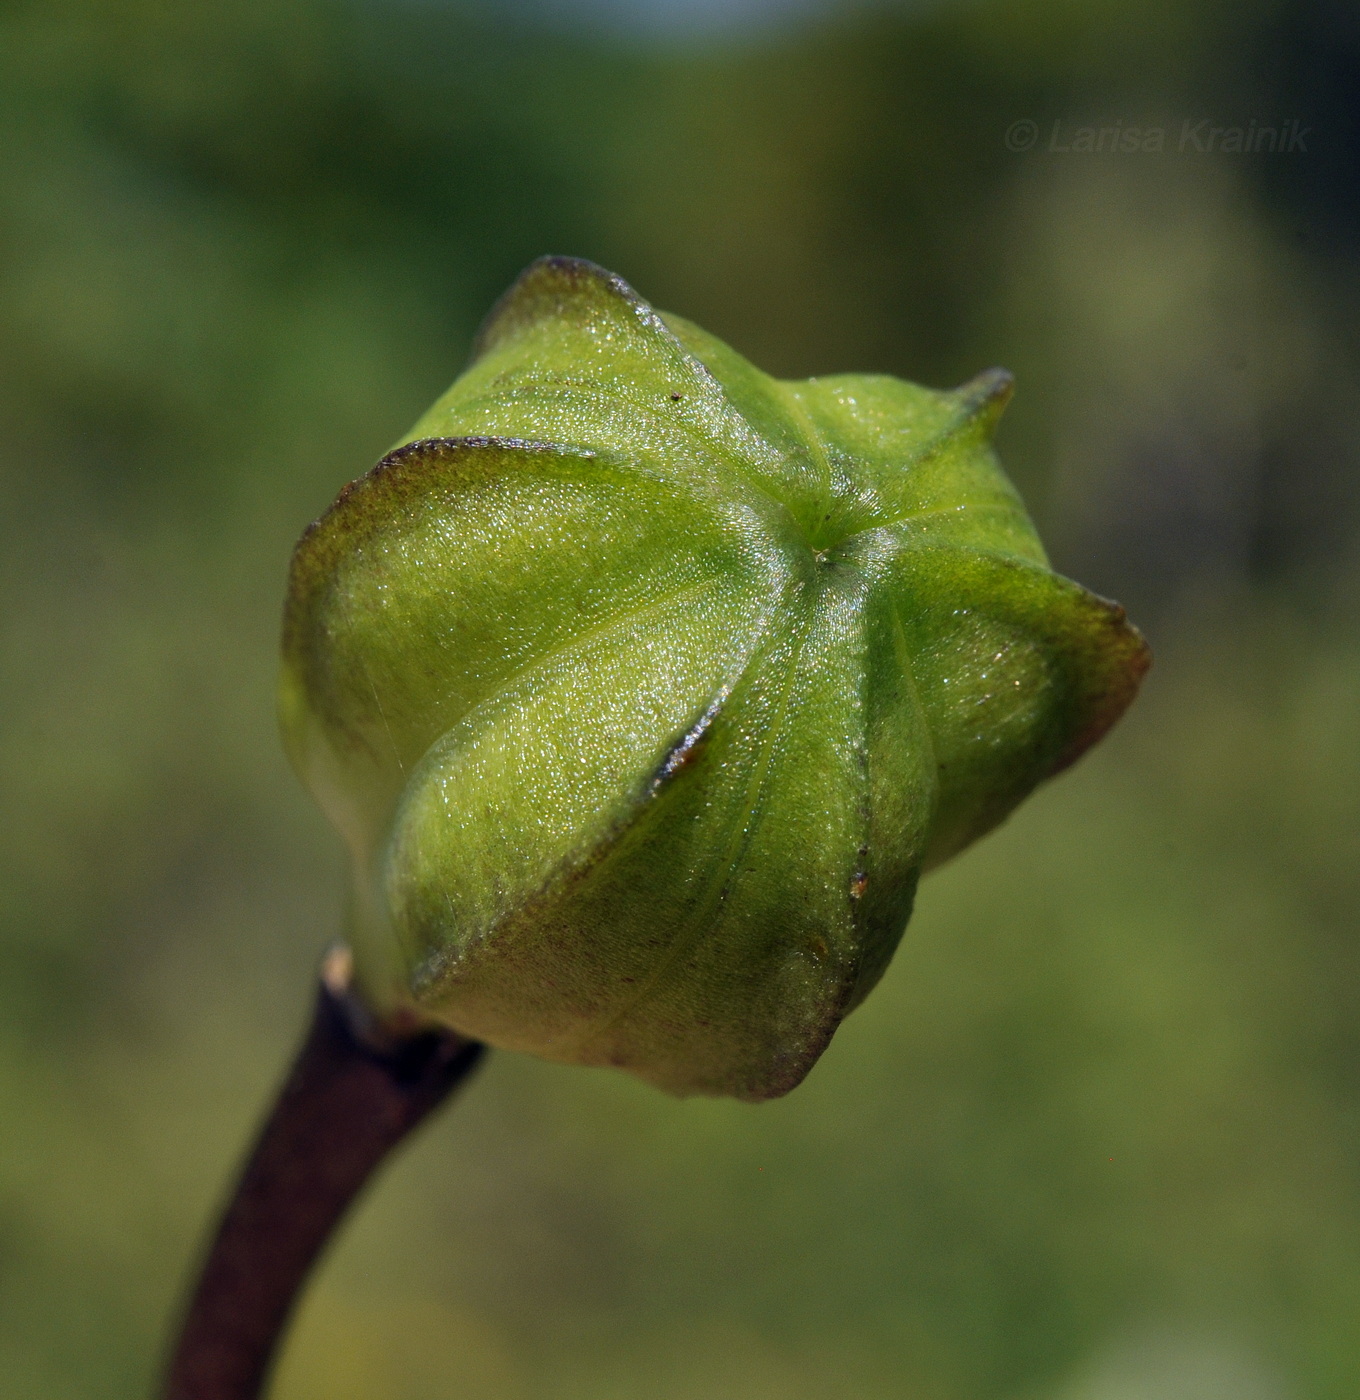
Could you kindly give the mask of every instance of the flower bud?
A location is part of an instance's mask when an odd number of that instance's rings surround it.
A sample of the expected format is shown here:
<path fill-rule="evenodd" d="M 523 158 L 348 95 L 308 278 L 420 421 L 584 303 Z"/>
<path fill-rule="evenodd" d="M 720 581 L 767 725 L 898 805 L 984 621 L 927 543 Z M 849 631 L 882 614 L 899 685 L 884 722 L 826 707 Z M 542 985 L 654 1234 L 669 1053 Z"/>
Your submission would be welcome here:
<path fill-rule="evenodd" d="M 918 877 L 999 823 L 1027 793 L 1098 740 L 1131 702 L 1149 655 L 1121 609 L 1051 572 L 1030 520 L 989 445 L 1012 380 L 997 369 L 944 393 L 876 374 L 775 381 L 694 325 L 650 308 L 622 280 L 587 262 L 552 257 L 533 264 L 490 314 L 468 370 L 373 471 L 350 485 L 297 545 L 287 603 L 281 709 L 291 759 L 349 845 L 354 867 L 352 931 L 361 981 L 378 1001 L 407 1003 L 484 1042 L 567 1062 L 621 1066 L 670 1091 L 766 1099 L 794 1088 L 886 967 L 910 914 Z"/>

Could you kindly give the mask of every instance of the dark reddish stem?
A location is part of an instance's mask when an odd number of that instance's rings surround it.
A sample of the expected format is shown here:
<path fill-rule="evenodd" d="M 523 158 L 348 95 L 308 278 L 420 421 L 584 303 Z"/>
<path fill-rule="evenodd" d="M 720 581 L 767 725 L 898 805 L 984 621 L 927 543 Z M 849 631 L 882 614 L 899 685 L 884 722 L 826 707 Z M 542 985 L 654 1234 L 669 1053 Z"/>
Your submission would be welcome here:
<path fill-rule="evenodd" d="M 280 1338 L 311 1267 L 353 1199 L 389 1152 L 471 1074 L 485 1047 L 450 1031 L 374 1018 L 351 989 L 351 960 L 346 949 L 335 949 L 324 962 L 312 1026 L 257 1141 L 217 1231 L 188 1307 L 162 1393 L 164 1400 L 258 1400 Z"/>

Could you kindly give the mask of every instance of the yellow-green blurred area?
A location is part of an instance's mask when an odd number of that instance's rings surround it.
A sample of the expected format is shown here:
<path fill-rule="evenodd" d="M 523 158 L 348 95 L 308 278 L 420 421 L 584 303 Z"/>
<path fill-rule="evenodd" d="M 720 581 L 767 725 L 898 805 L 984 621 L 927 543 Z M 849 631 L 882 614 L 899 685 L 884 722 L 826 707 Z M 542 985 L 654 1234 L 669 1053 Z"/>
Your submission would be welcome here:
<path fill-rule="evenodd" d="M 920 891 L 917 914 L 889 975 L 800 1089 L 770 1106 L 668 1099 L 626 1078 L 502 1056 L 375 1182 L 319 1271 L 283 1360 L 274 1400 L 1334 1400 L 1360 1394 L 1360 278 L 1360 19 L 1344 0 L 945 3 L 763 14 L 751 25 L 625 25 L 623 13 L 407 0 L 10 0 L 0 13 L 0 1307 L 2 1400 L 120 1400 L 146 1396 L 193 1252 L 304 1024 L 319 950 L 342 925 L 342 854 L 282 760 L 271 710 L 279 611 L 290 544 L 344 482 L 365 470 L 459 371 L 478 318 L 523 264 L 544 251 L 590 256 L 780 375 L 872 369 L 945 386 L 999 362 L 1019 377 L 999 444 L 1063 571 L 1126 603 L 1158 653 L 1143 699 L 1104 746 Z M 1308 130 L 1291 152 L 1199 150 L 1200 124 Z M 1163 152 L 1065 150 L 1081 127 L 1165 129 Z"/>

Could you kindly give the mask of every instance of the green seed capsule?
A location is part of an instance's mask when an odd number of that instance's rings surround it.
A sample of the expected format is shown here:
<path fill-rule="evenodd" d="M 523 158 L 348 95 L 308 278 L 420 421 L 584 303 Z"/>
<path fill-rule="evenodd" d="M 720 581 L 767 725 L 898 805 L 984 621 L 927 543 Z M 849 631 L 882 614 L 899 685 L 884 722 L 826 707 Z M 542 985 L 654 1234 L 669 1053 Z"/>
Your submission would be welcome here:
<path fill-rule="evenodd" d="M 794 1088 L 886 967 L 910 914 L 918 877 L 1000 822 L 1026 794 L 1098 740 L 1132 700 L 1149 654 L 1120 609 L 1051 572 L 1031 523 L 989 445 L 1011 378 L 994 370 L 949 393 L 869 374 L 776 382 L 691 323 L 655 312 L 618 278 L 587 262 L 547 258 L 530 267 L 490 316 L 469 369 L 379 465 L 348 488 L 296 548 L 286 615 L 281 708 L 289 754 L 353 853 L 353 932 L 361 978 L 379 1001 L 406 1000 L 471 1036 L 559 1061 L 621 1066 L 670 1091 L 766 1099 Z"/>

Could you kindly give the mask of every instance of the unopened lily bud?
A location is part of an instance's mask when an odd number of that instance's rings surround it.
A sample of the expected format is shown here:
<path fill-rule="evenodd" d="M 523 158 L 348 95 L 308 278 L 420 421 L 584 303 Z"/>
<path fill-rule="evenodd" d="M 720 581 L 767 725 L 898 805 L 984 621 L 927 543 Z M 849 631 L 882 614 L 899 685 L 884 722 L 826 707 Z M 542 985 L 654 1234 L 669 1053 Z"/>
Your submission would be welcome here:
<path fill-rule="evenodd" d="M 1012 380 L 994 369 L 947 393 L 872 374 L 777 382 L 696 326 L 653 310 L 620 279 L 587 262 L 554 258 L 531 265 L 489 317 L 468 370 L 373 471 L 347 487 L 296 548 L 286 617 L 281 715 L 293 762 L 349 845 L 354 867 L 352 930 L 361 981 L 380 1003 L 404 1002 L 482 1041 L 572 1063 L 621 1066 L 670 1091 L 766 1099 L 794 1088 L 886 968 L 910 915 L 918 877 L 997 825 L 1031 790 L 1097 741 L 1131 702 L 1149 655 L 1121 609 L 1052 572 L 1027 514 L 989 445 Z"/>

